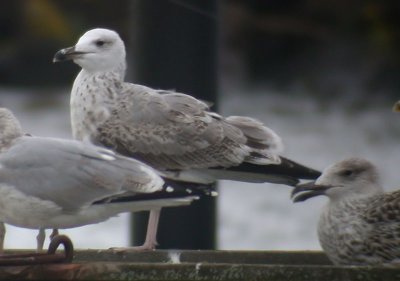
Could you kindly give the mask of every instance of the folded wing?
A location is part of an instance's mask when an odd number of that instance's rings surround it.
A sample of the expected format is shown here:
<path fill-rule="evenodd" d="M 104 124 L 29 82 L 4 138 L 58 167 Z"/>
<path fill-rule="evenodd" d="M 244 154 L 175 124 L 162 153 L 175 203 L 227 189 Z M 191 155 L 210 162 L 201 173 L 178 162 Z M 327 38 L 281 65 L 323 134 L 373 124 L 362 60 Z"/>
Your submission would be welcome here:
<path fill-rule="evenodd" d="M 182 169 L 236 166 L 243 162 L 262 164 L 273 164 L 279 163 L 279 158 L 276 153 L 282 150 L 281 140 L 273 131 L 265 127 L 260 121 L 247 117 L 235 117 L 224 118 L 215 113 L 210 112 L 207 104 L 188 95 L 166 91 L 159 91 L 143 86 L 127 83 L 125 82 L 118 99 L 118 109 L 111 113 L 110 118 L 98 128 L 98 134 L 92 138 L 94 142 L 114 149 L 122 154 L 132 156 L 143 161 L 158 169 Z"/>
<path fill-rule="evenodd" d="M 11 186 L 26 195 L 53 202 L 65 210 L 74 210 L 93 203 L 106 197 L 127 192 L 140 193 L 154 192 L 162 189 L 163 181 L 151 168 L 135 160 L 119 156 L 108 150 L 91 145 L 76 141 L 34 137 L 20 137 L 10 149 L 0 155 L 0 183 Z"/>

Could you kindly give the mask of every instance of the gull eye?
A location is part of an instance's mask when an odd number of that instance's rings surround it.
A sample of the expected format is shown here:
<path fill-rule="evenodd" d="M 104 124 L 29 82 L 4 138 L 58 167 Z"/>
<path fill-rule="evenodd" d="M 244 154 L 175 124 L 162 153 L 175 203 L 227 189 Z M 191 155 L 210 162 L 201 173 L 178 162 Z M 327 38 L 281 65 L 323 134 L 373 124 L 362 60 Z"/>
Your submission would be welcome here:
<path fill-rule="evenodd" d="M 348 177 L 352 175 L 353 175 L 353 171 L 351 170 L 345 170 L 340 173 L 342 176 Z"/>
<path fill-rule="evenodd" d="M 95 41 L 96 46 L 98 47 L 102 47 L 105 43 L 106 42 L 102 40 L 99 40 Z"/>

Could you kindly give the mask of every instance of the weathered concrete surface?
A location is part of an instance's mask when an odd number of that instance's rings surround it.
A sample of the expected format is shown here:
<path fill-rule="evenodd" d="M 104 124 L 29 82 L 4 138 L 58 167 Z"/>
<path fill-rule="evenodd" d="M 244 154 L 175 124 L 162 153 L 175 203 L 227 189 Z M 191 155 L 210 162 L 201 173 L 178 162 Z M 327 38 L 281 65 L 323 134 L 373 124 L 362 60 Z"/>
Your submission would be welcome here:
<path fill-rule="evenodd" d="M 167 280 L 222 280 L 271 281 L 280 280 L 284 281 L 323 280 L 341 281 L 352 280 L 368 281 L 377 280 L 387 281 L 394 280 L 400 280 L 400 269 L 377 267 L 338 267 L 330 265 L 325 256 L 319 252 L 257 252 L 235 251 L 184 251 L 180 254 L 176 251 L 160 251 L 124 254 L 107 251 L 92 251 L 77 251 L 75 259 L 72 264 L 24 266 L 0 267 L 0 280 L 139 280 L 144 281 Z"/>
<path fill-rule="evenodd" d="M 241 264 L 284 264 L 291 265 L 302 264 L 325 265 L 331 264 L 325 255 L 319 251 L 231 251 L 223 251 L 203 250 L 199 251 L 191 250 L 162 250 L 142 252 L 118 253 L 108 250 L 100 251 L 96 250 L 75 251 L 74 261 L 97 261 L 120 262 L 151 263 L 166 263 L 171 262 L 171 258 L 175 260 L 179 258 L 179 261 L 185 263 L 197 263 L 201 262 L 216 263 Z"/>

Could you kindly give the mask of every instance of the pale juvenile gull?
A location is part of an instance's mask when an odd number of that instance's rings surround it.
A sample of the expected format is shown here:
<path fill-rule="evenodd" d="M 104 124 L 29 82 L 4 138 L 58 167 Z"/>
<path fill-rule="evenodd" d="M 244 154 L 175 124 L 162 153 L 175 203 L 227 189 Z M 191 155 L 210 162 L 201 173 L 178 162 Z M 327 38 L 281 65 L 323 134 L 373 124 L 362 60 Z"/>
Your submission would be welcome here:
<path fill-rule="evenodd" d="M 325 195 L 330 199 L 320 216 L 318 226 L 318 233 L 320 244 L 331 261 L 337 265 L 398 265 L 400 260 L 400 191 L 385 193 L 379 182 L 379 177 L 376 167 L 368 161 L 360 158 L 350 158 L 337 163 L 325 169 L 322 174 L 315 182 L 298 185 L 292 192 L 294 202 L 304 201 L 318 195 Z"/>
<path fill-rule="evenodd" d="M 237 116 L 224 117 L 210 111 L 208 104 L 188 95 L 171 91 L 153 89 L 145 86 L 124 82 L 126 66 L 124 43 L 116 32 L 106 29 L 97 28 L 87 32 L 80 38 L 75 46 L 58 51 L 54 57 L 54 62 L 72 60 L 82 68 L 73 85 L 70 102 L 72 130 L 74 138 L 80 140 L 87 140 L 114 150 L 124 155 L 136 158 L 161 171 L 171 184 L 175 181 L 210 184 L 219 179 L 224 179 L 251 182 L 268 182 L 295 185 L 301 179 L 316 179 L 321 173 L 279 156 L 283 146 L 279 136 L 259 121 L 249 117 Z M 151 212 L 150 216 L 159 217 L 158 212 Z M 145 245 L 153 245 L 153 241 L 146 241 Z"/>
<path fill-rule="evenodd" d="M 23 135 L 18 121 L 9 110 L 0 107 L 0 221 L 20 227 L 43 230 L 40 235 L 44 235 L 44 229 L 59 229 L 77 227 L 101 222 L 120 213 L 150 210 L 170 206 L 181 206 L 189 204 L 199 196 L 189 196 L 166 191 L 163 187 L 164 181 L 152 168 L 136 160 L 119 155 L 110 150 L 74 140 L 37 137 Z M 38 250 L 43 248 L 44 236 L 38 238 Z"/>

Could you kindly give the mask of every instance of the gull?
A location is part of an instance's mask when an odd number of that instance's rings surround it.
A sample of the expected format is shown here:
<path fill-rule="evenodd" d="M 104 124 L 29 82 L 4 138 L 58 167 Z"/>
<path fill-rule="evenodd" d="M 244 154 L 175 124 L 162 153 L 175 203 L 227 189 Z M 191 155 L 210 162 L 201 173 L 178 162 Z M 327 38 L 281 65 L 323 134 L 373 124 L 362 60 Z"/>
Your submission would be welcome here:
<path fill-rule="evenodd" d="M 393 106 L 392 110 L 395 112 L 400 112 L 400 100 L 396 102 Z"/>
<path fill-rule="evenodd" d="M 399 263 L 400 259 L 400 191 L 385 193 L 380 185 L 378 172 L 375 166 L 367 160 L 359 158 L 349 158 L 332 165 L 325 169 L 322 174 L 315 182 L 297 185 L 292 194 L 294 202 L 300 202 L 319 195 L 325 195 L 330 199 L 320 216 L 318 226 L 318 233 L 320 244 L 330 260 L 336 265 L 394 265 Z"/>
<path fill-rule="evenodd" d="M 167 182 L 172 185 L 177 182 L 185 182 L 209 185 L 220 179 L 260 183 L 267 182 L 294 185 L 301 179 L 316 179 L 320 172 L 296 163 L 279 155 L 283 148 L 282 142 L 279 136 L 256 119 L 243 116 L 234 116 L 224 117 L 211 111 L 208 104 L 189 95 L 167 90 L 159 90 L 141 85 L 125 82 L 126 56 L 124 43 L 116 32 L 108 29 L 97 28 L 88 31 L 79 39 L 75 46 L 58 51 L 54 57 L 53 62 L 72 60 L 82 68 L 75 80 L 72 88 L 70 104 L 72 131 L 74 139 L 90 141 L 95 144 L 104 146 L 122 154 L 139 160 L 162 172 Z M 156 210 L 151 212 L 150 216 L 158 220 L 159 214 Z M 153 245 L 153 241 L 146 241 L 146 245 Z"/>
<path fill-rule="evenodd" d="M 182 206 L 190 204 L 193 200 L 198 199 L 197 195 L 181 195 L 165 191 L 164 182 L 157 172 L 145 164 L 133 159 L 119 155 L 110 150 L 87 143 L 74 140 L 28 136 L 23 134 L 19 123 L 10 110 L 0 107 L 0 221 L 14 226 L 39 230 L 37 251 L 43 248 L 45 229 L 60 229 L 77 227 L 101 222 L 120 213 L 141 211 L 170 206 Z"/>

